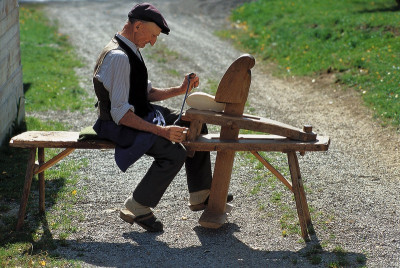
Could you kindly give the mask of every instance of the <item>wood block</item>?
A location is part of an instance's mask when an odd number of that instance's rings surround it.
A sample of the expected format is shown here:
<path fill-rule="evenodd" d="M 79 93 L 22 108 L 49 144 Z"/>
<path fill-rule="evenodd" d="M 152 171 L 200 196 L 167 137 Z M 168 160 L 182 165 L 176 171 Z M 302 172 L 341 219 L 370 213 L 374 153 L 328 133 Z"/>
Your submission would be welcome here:
<path fill-rule="evenodd" d="M 188 109 L 185 114 L 185 120 L 191 121 L 192 120 L 201 120 L 207 124 L 212 124 L 229 127 L 235 126 L 236 128 L 249 130 L 261 132 L 283 136 L 294 140 L 309 141 L 315 141 L 317 134 L 313 133 L 312 131 L 308 133 L 300 129 L 271 119 L 250 115 L 245 114 L 237 116 L 233 115 L 229 115 L 225 113 L 218 113 L 210 111 L 203 111 L 192 109 Z M 229 106 L 227 104 L 225 112 Z M 305 128 L 308 130 L 310 128 Z"/>
<path fill-rule="evenodd" d="M 308 142 L 291 140 L 284 137 L 273 135 L 251 135 L 243 134 L 238 136 L 237 140 L 231 140 L 221 139 L 218 134 L 209 134 L 205 135 L 200 135 L 196 140 L 191 142 L 187 141 L 182 143 L 188 150 L 201 151 L 275 151 L 279 152 L 298 151 L 327 151 L 330 144 L 330 138 L 325 136 L 317 136 L 317 140 Z"/>
<path fill-rule="evenodd" d="M 217 91 L 215 98 L 216 102 L 229 103 L 235 103 L 239 104 L 245 102 L 246 102 L 250 85 L 251 79 L 250 70 L 255 64 L 255 60 L 250 54 L 246 54 L 241 56 L 232 63 L 225 73 L 220 82 Z"/>
<path fill-rule="evenodd" d="M 226 221 L 228 214 L 232 211 L 233 207 L 232 205 L 226 203 L 226 207 L 225 212 L 221 213 L 217 213 L 212 211 L 207 208 L 203 213 L 199 220 L 199 223 L 202 227 L 216 229 L 221 227 Z"/>

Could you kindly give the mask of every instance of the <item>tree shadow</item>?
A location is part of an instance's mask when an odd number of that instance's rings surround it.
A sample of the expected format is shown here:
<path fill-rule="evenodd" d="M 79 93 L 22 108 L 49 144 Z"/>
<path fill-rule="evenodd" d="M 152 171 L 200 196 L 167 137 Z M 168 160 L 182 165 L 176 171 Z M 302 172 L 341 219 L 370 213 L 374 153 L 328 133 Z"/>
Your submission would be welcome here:
<path fill-rule="evenodd" d="M 87 264 L 96 266 L 115 267 L 293 267 L 309 267 L 313 264 L 313 267 L 326 267 L 334 262 L 340 266 L 349 266 L 356 267 L 365 265 L 366 256 L 360 253 L 346 252 L 345 257 L 339 258 L 336 252 L 322 249 L 317 237 L 313 235 L 311 241 L 298 251 L 281 250 L 271 251 L 254 248 L 238 239 L 234 234 L 240 232 L 240 228 L 236 224 L 228 223 L 218 229 L 208 229 L 198 226 L 193 228 L 198 238 L 191 242 L 192 246 L 187 247 L 187 241 L 180 246 L 179 240 L 174 241 L 173 247 L 164 242 L 157 240 L 160 233 L 138 232 L 128 232 L 121 235 L 130 242 L 125 243 L 85 242 L 71 240 L 67 241 L 68 246 L 59 251 L 60 257 L 73 260 L 81 261 Z M 178 235 L 183 235 L 183 239 L 194 239 L 184 237 L 184 233 Z"/>
<path fill-rule="evenodd" d="M 394 5 L 390 7 L 379 7 L 371 9 L 364 9 L 360 11 L 357 12 L 359 13 L 370 13 L 387 12 L 399 12 L 400 10 L 400 6 L 398 5 Z"/>
<path fill-rule="evenodd" d="M 6 217 L 0 214 L 0 222 L 2 222 L 0 230 L 2 232 L 0 236 L 0 247 L 3 247 L 8 244 L 13 244 L 23 242 L 30 242 L 35 252 L 39 252 L 41 250 L 52 250 L 56 248 L 56 245 L 52 235 L 45 215 L 39 213 L 39 196 L 38 192 L 39 184 L 36 174 L 32 179 L 31 190 L 29 196 L 24 222 L 24 224 L 21 231 L 15 231 L 17 220 L 17 215 L 18 214 Z M 20 204 L 25 177 L 26 161 L 18 161 L 18 164 L 13 164 L 13 167 L 20 167 L 21 172 L 11 172 L 6 174 L 16 174 L 12 180 L 8 179 L 7 183 L 3 183 L 3 178 L 0 176 L 0 183 L 2 184 L 0 188 L 2 194 L 0 196 L 0 202 L 9 203 L 13 203 Z M 46 181 L 46 209 L 50 209 L 55 205 L 59 191 L 66 183 L 66 179 L 62 177 L 55 179 Z M 35 241 L 33 238 L 35 232 L 38 228 L 42 228 L 43 232 L 40 241 Z M 26 150 L 19 150 L 17 158 L 14 154 L 13 159 L 18 159 L 18 157 L 27 156 Z M 4 189 L 8 188 L 8 193 L 4 193 Z M 29 252 L 30 254 L 34 254 L 34 252 Z M 3 176 L 7 179 L 8 177 Z"/>
<path fill-rule="evenodd" d="M 24 94 L 29 90 L 32 85 L 31 83 L 23 83 L 23 90 Z"/>

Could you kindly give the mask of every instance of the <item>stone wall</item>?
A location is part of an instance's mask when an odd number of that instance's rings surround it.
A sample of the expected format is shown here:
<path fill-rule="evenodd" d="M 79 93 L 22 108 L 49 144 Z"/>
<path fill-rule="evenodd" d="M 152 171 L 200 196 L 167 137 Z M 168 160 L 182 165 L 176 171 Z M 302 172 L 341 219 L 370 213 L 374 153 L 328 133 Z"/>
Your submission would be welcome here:
<path fill-rule="evenodd" d="M 9 141 L 7 140 L 24 118 L 25 114 L 24 103 L 24 97 L 22 77 L 22 72 L 20 48 L 19 12 L 18 1 L 16 0 L 0 0 L 0 145 Z"/>

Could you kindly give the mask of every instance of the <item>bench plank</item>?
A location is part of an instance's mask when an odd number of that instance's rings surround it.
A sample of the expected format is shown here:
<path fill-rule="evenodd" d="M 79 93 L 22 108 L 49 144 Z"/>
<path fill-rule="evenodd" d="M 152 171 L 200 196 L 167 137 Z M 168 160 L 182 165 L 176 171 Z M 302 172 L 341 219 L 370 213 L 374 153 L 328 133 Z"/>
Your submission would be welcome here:
<path fill-rule="evenodd" d="M 185 112 L 185 113 L 182 117 L 183 119 L 188 121 L 199 120 L 207 124 L 219 125 L 223 127 L 234 127 L 239 129 L 243 129 L 278 135 L 287 137 L 294 140 L 307 141 L 315 141 L 317 134 L 312 132 L 308 133 L 300 129 L 294 127 L 271 119 L 250 115 L 244 114 L 240 116 L 234 116 L 223 113 L 219 113 L 211 111 L 198 110 L 191 108 Z"/>
<path fill-rule="evenodd" d="M 280 152 L 297 151 L 301 152 L 308 151 L 327 151 L 329 147 L 330 141 L 329 137 L 323 136 L 317 136 L 316 141 L 305 142 L 301 141 L 295 141 L 284 137 L 273 135 L 239 135 L 238 140 L 225 140 L 219 139 L 219 134 L 208 134 L 206 135 L 201 135 L 194 141 L 186 141 L 182 143 L 187 149 L 195 151 L 276 151 Z"/>
<path fill-rule="evenodd" d="M 10 141 L 10 146 L 14 147 L 27 148 L 65 148 L 88 149 L 111 149 L 115 148 L 115 144 L 110 141 L 97 139 L 95 140 L 90 140 L 78 141 L 79 136 L 79 132 L 59 131 L 29 131 L 20 134 L 14 137 Z"/>

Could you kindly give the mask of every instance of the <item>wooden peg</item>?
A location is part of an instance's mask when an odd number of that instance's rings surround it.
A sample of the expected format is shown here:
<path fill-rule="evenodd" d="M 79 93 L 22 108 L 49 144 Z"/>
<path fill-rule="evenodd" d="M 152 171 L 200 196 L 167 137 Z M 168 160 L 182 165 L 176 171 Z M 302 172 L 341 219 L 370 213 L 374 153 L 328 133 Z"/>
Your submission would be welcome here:
<path fill-rule="evenodd" d="M 304 125 L 303 127 L 303 131 L 307 133 L 312 133 L 312 125 Z"/>

